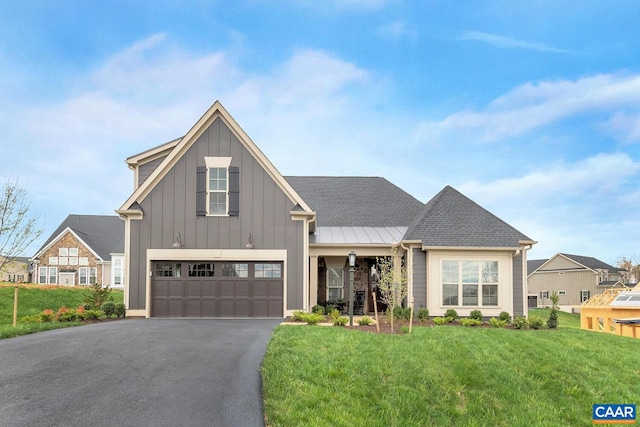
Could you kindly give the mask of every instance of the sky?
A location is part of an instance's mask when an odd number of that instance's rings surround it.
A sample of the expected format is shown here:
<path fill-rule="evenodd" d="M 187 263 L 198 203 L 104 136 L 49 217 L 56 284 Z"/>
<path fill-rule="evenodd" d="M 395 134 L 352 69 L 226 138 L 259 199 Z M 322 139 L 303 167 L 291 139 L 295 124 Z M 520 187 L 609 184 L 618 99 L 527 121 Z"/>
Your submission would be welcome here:
<path fill-rule="evenodd" d="M 133 174 L 124 159 L 185 134 L 214 102 L 218 99 L 283 175 L 382 176 L 425 203 L 449 184 L 538 243 L 529 251 L 528 259 L 548 258 L 559 252 L 594 257 L 613 265 L 623 257 L 640 260 L 640 53 L 640 1 L 455 1 L 346 0 L 128 1 L 0 1 L 0 178 L 25 188 L 34 214 L 40 218 L 43 234 L 24 254 L 31 257 L 68 214 L 113 215 L 133 191 Z"/>

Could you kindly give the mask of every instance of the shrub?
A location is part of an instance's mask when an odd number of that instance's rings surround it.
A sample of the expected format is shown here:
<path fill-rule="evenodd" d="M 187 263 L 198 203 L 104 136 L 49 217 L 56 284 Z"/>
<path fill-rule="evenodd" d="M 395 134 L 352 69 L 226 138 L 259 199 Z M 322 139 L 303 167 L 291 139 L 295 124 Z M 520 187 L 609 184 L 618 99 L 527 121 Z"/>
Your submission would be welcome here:
<path fill-rule="evenodd" d="M 339 317 L 333 320 L 333 325 L 336 326 L 344 326 L 348 323 L 349 319 L 348 317 Z"/>
<path fill-rule="evenodd" d="M 553 303 L 551 311 L 549 317 L 547 321 L 547 327 L 551 329 L 553 329 L 557 328 L 558 324 L 558 306 L 559 298 L 558 293 L 554 292 L 551 296 L 552 303 Z"/>
<path fill-rule="evenodd" d="M 42 322 L 51 322 L 54 318 L 54 314 L 53 310 L 49 309 L 45 309 L 40 313 L 40 317 Z"/>
<path fill-rule="evenodd" d="M 340 317 L 340 313 L 338 309 L 334 308 L 329 312 L 330 321 L 331 319 L 332 323 L 334 321 Z"/>
<path fill-rule="evenodd" d="M 89 310 L 96 309 L 100 309 L 104 303 L 109 301 L 113 301 L 113 298 L 110 294 L 111 290 L 108 285 L 106 287 L 102 287 L 102 285 L 96 282 L 87 288 L 87 292 L 84 298 L 85 309 Z"/>
<path fill-rule="evenodd" d="M 67 307 L 61 307 L 58 311 L 55 316 L 56 320 L 63 322 L 64 321 L 74 322 L 78 320 L 78 315 L 76 310 L 65 308 Z"/>
<path fill-rule="evenodd" d="M 433 319 L 434 324 L 438 326 L 441 326 L 446 324 L 447 323 L 448 323 L 447 319 L 444 317 L 437 317 Z"/>
<path fill-rule="evenodd" d="M 85 319 L 87 319 L 92 320 L 97 319 L 104 315 L 104 314 L 105 313 L 100 310 L 86 310 L 84 311 Z"/>
<path fill-rule="evenodd" d="M 292 320 L 297 321 L 304 321 L 304 318 L 307 313 L 306 313 L 302 311 L 294 311 L 292 318 Z"/>
<path fill-rule="evenodd" d="M 307 324 L 311 325 L 315 325 L 319 323 L 320 321 L 324 320 L 324 316 L 316 313 L 305 313 L 304 316 L 304 320 Z"/>
<path fill-rule="evenodd" d="M 494 317 L 493 316 L 490 320 L 490 323 L 492 327 L 497 328 L 501 328 L 505 327 L 508 322 L 507 321 L 502 319 L 498 319 Z"/>
<path fill-rule="evenodd" d="M 544 322 L 542 318 L 536 317 L 529 317 L 528 324 L 529 322 L 529 327 L 532 329 L 539 329 L 543 328 L 544 324 Z"/>
<path fill-rule="evenodd" d="M 357 322 L 360 326 L 364 326 L 373 324 L 373 319 L 365 315 L 366 316 L 362 316 L 362 318 L 358 319 Z"/>
<path fill-rule="evenodd" d="M 427 309 L 419 309 L 417 314 L 417 318 L 422 322 L 424 322 L 428 321 L 429 317 L 429 310 Z"/>
<path fill-rule="evenodd" d="M 511 317 L 509 313 L 505 311 L 502 311 L 499 315 L 498 319 L 507 323 L 508 323 L 511 321 Z"/>
<path fill-rule="evenodd" d="M 40 314 L 36 314 L 32 315 L 27 315 L 20 318 L 20 322 L 23 323 L 41 323 L 42 319 Z"/>
<path fill-rule="evenodd" d="M 126 307 L 124 303 L 119 303 L 115 304 L 115 313 L 117 318 L 124 318 L 126 314 Z"/>
<path fill-rule="evenodd" d="M 411 309 L 409 308 L 404 308 L 400 306 L 397 306 L 393 308 L 393 314 L 394 318 L 404 320 L 409 320 L 411 315 Z"/>
<path fill-rule="evenodd" d="M 314 305 L 312 308 L 312 312 L 317 314 L 324 315 L 325 313 L 325 307 L 321 305 Z"/>
<path fill-rule="evenodd" d="M 401 325 L 400 332 L 404 334 L 410 333 L 409 332 L 409 326 L 407 325 L 403 325 L 402 327 Z"/>
<path fill-rule="evenodd" d="M 464 326 L 470 327 L 474 326 L 478 326 L 482 324 L 482 321 L 478 319 L 474 318 L 464 318 L 460 320 L 460 323 Z"/>
<path fill-rule="evenodd" d="M 100 310 L 103 311 L 106 317 L 109 318 L 114 314 L 115 314 L 115 303 L 112 301 L 106 301 L 101 305 Z"/>
<path fill-rule="evenodd" d="M 447 309 L 449 310 L 446 310 L 444 317 L 450 317 L 453 319 L 451 320 L 456 320 L 458 318 L 458 314 L 456 310 L 452 309 Z"/>
<path fill-rule="evenodd" d="M 472 319 L 474 319 L 482 321 L 482 314 L 480 310 L 474 310 L 470 312 L 470 316 L 468 316 Z"/>
<path fill-rule="evenodd" d="M 528 325 L 528 321 L 526 317 L 522 316 L 515 316 L 513 321 L 513 325 L 518 329 L 527 329 Z"/>

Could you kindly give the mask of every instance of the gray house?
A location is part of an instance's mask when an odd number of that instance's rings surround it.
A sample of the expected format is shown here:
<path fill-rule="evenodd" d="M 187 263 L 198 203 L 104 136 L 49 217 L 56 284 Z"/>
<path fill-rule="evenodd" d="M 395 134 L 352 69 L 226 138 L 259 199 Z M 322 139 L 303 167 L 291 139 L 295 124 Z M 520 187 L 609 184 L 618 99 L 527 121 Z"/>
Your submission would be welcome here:
<path fill-rule="evenodd" d="M 386 180 L 378 177 L 283 177 L 219 102 L 215 102 L 185 136 L 126 159 L 134 174 L 134 191 L 117 212 L 125 222 L 125 302 L 130 316 L 159 317 L 284 317 L 298 310 L 309 310 L 316 304 L 348 297 L 348 253 L 356 252 L 355 288 L 363 311 L 373 310 L 372 290 L 376 283 L 371 273 L 377 257 L 390 256 L 394 247 L 400 251 L 408 270 L 409 300 L 414 299 L 416 308 L 427 307 L 434 316 L 454 307 L 462 316 L 477 308 L 487 316 L 496 316 L 503 310 L 515 315 L 526 312 L 526 252 L 535 242 L 449 186 L 425 204 Z"/>

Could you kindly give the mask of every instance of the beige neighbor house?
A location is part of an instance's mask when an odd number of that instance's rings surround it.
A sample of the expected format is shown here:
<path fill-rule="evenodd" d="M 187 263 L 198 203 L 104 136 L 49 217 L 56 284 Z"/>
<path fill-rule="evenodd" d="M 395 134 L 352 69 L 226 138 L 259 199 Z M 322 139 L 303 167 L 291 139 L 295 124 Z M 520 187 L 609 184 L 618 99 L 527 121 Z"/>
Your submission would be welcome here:
<path fill-rule="evenodd" d="M 309 311 L 315 304 L 349 298 L 349 252 L 356 252 L 355 299 L 361 312 L 373 311 L 374 269 L 377 257 L 390 256 L 394 247 L 399 251 L 408 272 L 409 300 L 415 299 L 415 309 L 428 308 L 432 316 L 441 316 L 451 307 L 464 317 L 477 308 L 486 316 L 496 316 L 504 310 L 512 315 L 526 313 L 526 252 L 535 242 L 448 185 L 426 204 L 381 177 L 284 177 L 218 101 L 214 103 L 184 136 L 126 159 L 134 179 L 133 193 L 116 212 L 125 220 L 125 300 L 128 316 L 163 317 L 285 317 L 298 310 Z M 296 146 L 302 156 L 313 155 Z"/>
<path fill-rule="evenodd" d="M 15 257 L 10 261 L 6 262 L 0 270 L 0 282 L 30 283 L 31 279 L 31 272 L 32 274 L 31 264 L 28 257 Z M 5 259 L 4 257 L 0 256 L 0 264 L 2 264 Z"/>
<path fill-rule="evenodd" d="M 98 283 L 115 288 L 123 288 L 124 266 L 124 225 L 118 216 L 90 215 L 81 215 L 71 214 L 63 221 L 31 259 L 34 265 L 35 283 L 42 284 L 54 284 L 68 286 L 84 286 Z"/>
<path fill-rule="evenodd" d="M 559 304 L 564 311 L 579 311 L 578 307 L 592 296 L 603 293 L 607 289 L 618 287 L 626 287 L 628 275 L 625 270 L 612 266 L 592 257 L 559 253 L 548 259 L 528 260 L 528 295 L 529 307 L 549 307 L 552 303 L 550 297 L 556 291 L 559 297 Z"/>

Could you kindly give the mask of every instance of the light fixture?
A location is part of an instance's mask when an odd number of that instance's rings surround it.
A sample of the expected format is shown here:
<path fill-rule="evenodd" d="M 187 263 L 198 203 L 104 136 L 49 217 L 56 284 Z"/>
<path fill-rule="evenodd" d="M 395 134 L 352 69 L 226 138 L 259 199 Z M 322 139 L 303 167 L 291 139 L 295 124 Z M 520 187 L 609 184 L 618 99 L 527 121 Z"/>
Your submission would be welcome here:
<path fill-rule="evenodd" d="M 255 247 L 255 246 L 252 242 L 252 238 L 251 233 L 249 233 L 248 238 L 248 243 L 244 245 L 246 249 L 254 249 Z"/>
<path fill-rule="evenodd" d="M 184 248 L 184 243 L 183 245 L 181 234 L 178 232 L 176 235 L 176 239 L 172 246 L 172 248 L 176 249 L 180 249 Z"/>
<path fill-rule="evenodd" d="M 352 250 L 349 254 L 349 266 L 353 268 L 354 266 L 355 268 L 356 260 L 356 253 L 353 251 Z"/>

